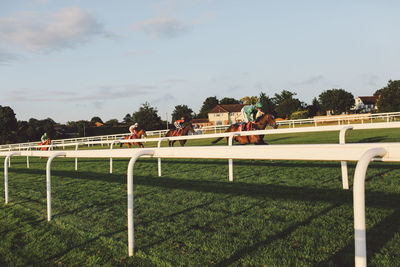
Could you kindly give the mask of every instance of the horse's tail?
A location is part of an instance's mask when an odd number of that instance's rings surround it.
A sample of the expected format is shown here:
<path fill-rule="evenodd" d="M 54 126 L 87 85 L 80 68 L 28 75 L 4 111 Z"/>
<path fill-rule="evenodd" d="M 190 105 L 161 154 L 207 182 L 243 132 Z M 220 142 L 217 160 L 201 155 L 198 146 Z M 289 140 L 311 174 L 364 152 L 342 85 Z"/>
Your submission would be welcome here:
<path fill-rule="evenodd" d="M 218 142 L 224 138 L 225 137 L 219 137 L 219 138 L 213 141 L 212 140 L 212 144 L 214 144 Z"/>

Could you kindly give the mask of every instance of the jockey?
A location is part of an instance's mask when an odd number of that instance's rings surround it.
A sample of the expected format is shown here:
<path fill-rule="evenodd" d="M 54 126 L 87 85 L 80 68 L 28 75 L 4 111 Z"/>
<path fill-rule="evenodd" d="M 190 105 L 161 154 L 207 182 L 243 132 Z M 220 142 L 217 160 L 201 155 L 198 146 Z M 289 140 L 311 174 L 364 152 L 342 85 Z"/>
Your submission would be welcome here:
<path fill-rule="evenodd" d="M 42 145 L 45 144 L 48 139 L 47 133 L 44 133 L 41 138 L 41 141 Z"/>
<path fill-rule="evenodd" d="M 241 110 L 242 115 L 243 117 L 243 121 L 246 123 L 255 121 L 257 112 L 261 110 L 262 106 L 263 105 L 259 102 L 254 105 L 245 105 Z"/>
<path fill-rule="evenodd" d="M 135 138 L 134 137 L 135 134 L 136 136 L 138 128 L 138 124 L 136 121 L 136 123 L 130 126 L 129 128 L 130 134 L 131 132 L 130 139 L 131 139 Z"/>
<path fill-rule="evenodd" d="M 182 125 L 184 122 L 184 117 L 180 117 L 182 118 L 180 120 L 176 120 L 174 123 L 175 128 L 176 128 L 179 132 L 180 128 L 181 130 L 183 125 Z"/>

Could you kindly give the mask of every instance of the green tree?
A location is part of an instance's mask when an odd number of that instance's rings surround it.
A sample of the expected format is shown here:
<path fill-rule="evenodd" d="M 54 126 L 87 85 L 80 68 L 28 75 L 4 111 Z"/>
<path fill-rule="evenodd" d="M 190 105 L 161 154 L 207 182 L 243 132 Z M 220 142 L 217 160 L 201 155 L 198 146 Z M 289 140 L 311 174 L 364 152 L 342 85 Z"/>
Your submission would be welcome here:
<path fill-rule="evenodd" d="M 340 114 L 344 112 L 349 112 L 352 107 L 353 107 L 355 102 L 353 94 L 344 90 L 345 89 L 331 89 L 323 92 L 319 95 L 319 101 L 321 104 L 322 108 L 326 113 L 330 112 L 333 114 Z"/>
<path fill-rule="evenodd" d="M 252 105 L 256 104 L 259 100 L 257 96 L 246 96 L 242 98 L 239 100 L 243 103 L 242 104 L 248 105 Z"/>
<path fill-rule="evenodd" d="M 192 120 L 193 116 L 193 110 L 191 109 L 186 105 L 178 105 L 176 106 L 175 106 L 174 110 L 172 113 L 172 122 L 173 122 L 183 117 L 185 118 L 185 122 L 188 122 Z"/>
<path fill-rule="evenodd" d="M 4 144 L 7 143 L 12 142 L 16 140 L 15 133 L 18 127 L 18 125 L 14 111 L 8 106 L 1 106 L 0 104 L 0 144 Z"/>
<path fill-rule="evenodd" d="M 281 90 L 283 91 L 279 94 L 275 94 L 274 101 L 274 102 L 276 106 L 275 110 L 277 114 L 278 117 L 285 118 L 287 117 L 290 118 L 291 114 L 296 111 L 302 110 L 302 106 L 301 101 L 296 98 L 292 97 L 296 95 L 297 94 L 286 90 Z"/>
<path fill-rule="evenodd" d="M 101 118 L 97 116 L 93 117 L 92 118 L 90 121 L 91 125 L 96 125 L 94 124 L 98 122 L 103 124 L 103 122 Z"/>
<path fill-rule="evenodd" d="M 309 116 L 309 111 L 307 110 L 304 110 L 300 111 L 296 111 L 292 113 L 290 117 L 292 120 L 303 119 L 307 119 Z"/>
<path fill-rule="evenodd" d="M 262 105 L 262 107 L 261 109 L 264 113 L 269 114 L 274 114 L 275 116 L 275 107 L 276 107 L 274 102 L 273 99 L 268 97 L 265 93 L 261 92 L 259 96 L 259 101 Z"/>
<path fill-rule="evenodd" d="M 128 112 L 128 115 L 127 113 L 123 119 L 123 122 L 127 124 L 128 124 L 132 122 L 132 117 Z"/>
<path fill-rule="evenodd" d="M 146 130 L 155 130 L 162 129 L 163 125 L 160 117 L 158 114 L 158 110 L 155 108 L 150 106 L 149 102 L 145 102 L 139 109 L 139 110 L 133 113 L 132 116 L 132 121 L 138 123 L 140 128 L 142 128 Z"/>
<path fill-rule="evenodd" d="M 376 94 L 379 97 L 377 102 L 378 112 L 393 112 L 400 111 L 400 80 L 394 80 L 396 81 L 389 80 L 387 86 L 377 91 L 374 95 Z"/>
<path fill-rule="evenodd" d="M 216 96 L 212 97 L 209 97 L 204 101 L 202 106 L 200 110 L 198 115 L 196 116 L 199 118 L 208 118 L 208 114 L 210 110 L 214 108 L 215 106 L 219 104 L 219 102 Z"/>
<path fill-rule="evenodd" d="M 238 100 L 233 98 L 225 97 L 223 98 L 219 101 L 219 104 L 223 105 L 230 104 L 241 104 L 241 101 Z"/>
<path fill-rule="evenodd" d="M 309 116 L 312 117 L 323 114 L 322 113 L 322 110 L 321 105 L 316 97 L 314 97 L 311 105 L 308 105 L 307 108 Z"/>

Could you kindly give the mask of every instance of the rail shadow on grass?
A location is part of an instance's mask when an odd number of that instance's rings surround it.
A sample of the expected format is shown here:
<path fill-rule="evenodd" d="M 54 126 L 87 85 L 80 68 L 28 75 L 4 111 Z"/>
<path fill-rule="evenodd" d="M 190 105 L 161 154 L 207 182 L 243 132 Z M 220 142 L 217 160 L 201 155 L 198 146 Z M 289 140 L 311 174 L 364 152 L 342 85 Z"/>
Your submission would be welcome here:
<path fill-rule="evenodd" d="M 194 179 L 182 178 L 178 175 L 174 177 L 167 175 L 161 177 L 134 175 L 134 185 L 142 185 L 154 187 L 211 193 L 236 195 L 243 195 L 254 198 L 265 197 L 276 199 L 312 201 L 323 201 L 336 203 L 338 199 L 345 199 L 352 203 L 352 190 L 347 190 L 324 188 L 313 188 L 298 186 L 291 186 L 268 184 L 250 183 L 246 182 L 210 181 Z M 52 176 L 67 177 L 73 179 L 78 179 L 100 181 L 115 183 L 126 184 L 126 175 L 117 174 L 69 171 L 56 171 L 52 171 Z M 400 201 L 400 194 L 371 191 L 367 189 L 366 196 L 368 199 L 368 205 L 374 206 L 383 206 L 393 208 L 397 208 Z M 41 170 L 27 169 L 20 169 L 15 173 L 21 173 L 43 175 L 44 178 L 41 182 L 45 185 L 45 175 Z M 374 165 L 369 168 L 383 168 L 383 166 Z M 389 168 L 400 167 L 387 164 Z M 284 166 L 292 166 L 286 162 Z M 373 180 L 376 176 L 367 178 Z M 12 184 L 12 177 L 8 183 Z"/>
<path fill-rule="evenodd" d="M 400 220 L 400 210 L 396 209 L 392 214 L 386 217 L 378 223 L 371 228 L 367 230 L 366 237 L 367 235 L 367 253 L 368 265 L 370 265 L 372 259 L 371 255 L 376 255 L 374 254 L 380 253 L 387 243 L 387 242 L 391 240 L 395 234 L 400 232 L 400 227 L 398 223 Z M 354 242 L 352 242 L 346 246 L 326 260 L 318 263 L 316 266 L 354 266 L 353 260 L 354 258 Z"/>

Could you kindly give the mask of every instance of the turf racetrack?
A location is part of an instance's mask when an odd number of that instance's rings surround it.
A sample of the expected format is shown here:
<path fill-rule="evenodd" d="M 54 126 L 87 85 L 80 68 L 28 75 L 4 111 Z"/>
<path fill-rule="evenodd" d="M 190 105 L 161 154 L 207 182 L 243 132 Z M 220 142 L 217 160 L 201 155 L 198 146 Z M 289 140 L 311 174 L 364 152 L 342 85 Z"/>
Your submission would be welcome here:
<path fill-rule="evenodd" d="M 9 205 L 4 205 L 4 185 L 0 184 L 0 266 L 47 266 L 51 265 L 84 266 L 210 266 L 334 266 L 353 265 L 354 257 L 353 212 L 352 189 L 342 191 L 340 162 L 278 161 L 234 161 L 235 183 L 228 182 L 228 166 L 226 160 L 163 160 L 163 177 L 157 177 L 157 159 L 139 159 L 134 170 L 135 256 L 128 258 L 127 238 L 126 173 L 128 160 L 114 160 L 113 174 L 109 174 L 109 160 L 79 159 L 78 171 L 74 171 L 74 159 L 55 158 L 52 165 L 52 202 L 53 220 L 47 223 L 45 173 L 46 159 L 30 157 L 30 168 L 26 169 L 26 158 L 13 156 L 9 176 Z M 367 253 L 369 265 L 388 266 L 400 266 L 400 164 L 381 163 L 377 162 L 370 165 L 367 172 L 366 197 Z M 303 134 L 270 135 L 265 138 L 269 144 L 306 143 L 338 143 L 338 132 Z M 400 130 L 385 130 L 351 131 L 347 133 L 346 142 L 400 142 Z M 199 145 L 210 144 L 209 140 L 189 141 L 187 145 Z M 349 163 L 350 187 L 354 173 L 355 163 Z M 0 163 L 2 175 L 4 171 Z"/>

